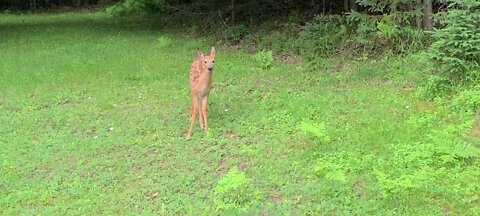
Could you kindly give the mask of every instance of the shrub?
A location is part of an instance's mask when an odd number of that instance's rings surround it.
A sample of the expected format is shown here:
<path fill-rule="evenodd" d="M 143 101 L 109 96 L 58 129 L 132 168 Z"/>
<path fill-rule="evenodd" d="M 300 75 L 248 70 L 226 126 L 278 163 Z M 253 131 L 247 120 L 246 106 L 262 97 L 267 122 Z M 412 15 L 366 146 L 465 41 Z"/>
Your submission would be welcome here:
<path fill-rule="evenodd" d="M 447 79 L 443 77 L 435 75 L 432 75 L 428 80 L 426 85 L 421 89 L 421 95 L 425 98 L 429 99 L 433 99 L 437 97 L 441 97 L 450 94 L 452 91 L 453 87 L 450 81 Z"/>
<path fill-rule="evenodd" d="M 396 14 L 380 16 L 375 16 L 364 14 L 357 12 L 350 12 L 347 16 L 349 22 L 355 32 L 355 36 L 353 38 L 359 49 L 358 52 L 361 53 L 365 52 L 375 54 L 382 54 L 386 51 L 391 51 L 396 54 L 405 54 L 418 51 L 430 43 L 427 36 L 423 30 L 410 27 L 409 25 L 405 25 L 404 18 Z"/>
<path fill-rule="evenodd" d="M 244 214 L 251 205 L 256 201 L 260 200 L 260 194 L 251 188 L 249 182 L 250 181 L 244 173 L 239 171 L 236 167 L 232 167 L 228 173 L 222 177 L 215 187 L 214 192 L 214 201 L 216 205 L 216 211 L 220 212 L 221 211 L 228 215 L 237 215 Z"/>
<path fill-rule="evenodd" d="M 452 0 L 449 6 L 450 10 L 444 22 L 446 27 L 435 32 L 433 36 L 435 40 L 429 52 L 432 59 L 440 65 L 443 76 L 457 84 L 476 82 L 480 81 L 480 48 L 479 44 L 480 38 L 480 27 L 479 23 L 480 17 L 480 2 L 475 0 Z"/>
<path fill-rule="evenodd" d="M 261 51 L 254 55 L 253 58 L 256 64 L 263 69 L 267 69 L 271 67 L 273 62 L 273 54 L 271 50 L 269 51 Z"/>
<path fill-rule="evenodd" d="M 452 106 L 460 110 L 475 111 L 480 110 L 480 85 L 476 85 L 474 88 L 465 90 L 461 92 L 454 98 L 452 102 Z"/>
<path fill-rule="evenodd" d="M 244 25 L 240 24 L 229 28 L 223 32 L 223 35 L 227 42 L 231 44 L 239 44 L 247 35 L 249 31 L 249 29 Z"/>
<path fill-rule="evenodd" d="M 164 12 L 166 8 L 165 8 L 168 3 L 170 3 L 170 0 L 125 0 L 123 3 L 111 6 L 106 9 L 106 12 L 112 15 L 118 16 L 136 14 L 151 14 L 160 12 Z"/>
<path fill-rule="evenodd" d="M 158 42 L 158 46 L 161 47 L 166 47 L 170 45 L 171 43 L 171 39 L 165 36 L 161 36 L 157 39 Z"/>
<path fill-rule="evenodd" d="M 342 16 L 334 15 L 316 15 L 312 22 L 306 23 L 302 32 L 301 31 L 298 39 L 302 41 L 303 49 L 302 54 L 306 56 L 309 60 L 317 57 L 327 57 L 331 55 L 337 51 L 339 47 L 343 45 L 347 33 L 346 20 Z"/>

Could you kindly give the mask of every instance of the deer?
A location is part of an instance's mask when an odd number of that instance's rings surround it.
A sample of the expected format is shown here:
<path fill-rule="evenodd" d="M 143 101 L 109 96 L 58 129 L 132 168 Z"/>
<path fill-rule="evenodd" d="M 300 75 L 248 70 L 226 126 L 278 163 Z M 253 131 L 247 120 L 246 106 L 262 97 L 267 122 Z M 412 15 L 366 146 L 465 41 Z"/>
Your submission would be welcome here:
<path fill-rule="evenodd" d="M 195 120 L 198 114 L 199 120 L 200 128 L 207 132 L 208 132 L 208 122 L 207 118 L 208 114 L 208 99 L 213 83 L 212 76 L 213 78 L 213 69 L 216 49 L 212 46 L 210 53 L 210 55 L 206 56 L 200 51 L 196 52 L 197 58 L 192 64 L 190 71 L 190 81 L 191 105 L 191 111 L 190 118 L 191 122 L 190 127 L 187 134 L 187 137 L 191 137 L 193 128 L 195 123 Z"/>

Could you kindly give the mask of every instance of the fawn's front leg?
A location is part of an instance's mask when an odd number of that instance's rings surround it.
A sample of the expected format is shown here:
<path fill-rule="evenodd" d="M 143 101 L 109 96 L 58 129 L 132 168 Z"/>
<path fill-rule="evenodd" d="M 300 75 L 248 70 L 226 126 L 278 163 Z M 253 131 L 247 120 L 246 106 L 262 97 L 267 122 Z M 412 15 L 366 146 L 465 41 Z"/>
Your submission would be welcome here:
<path fill-rule="evenodd" d="M 208 113 L 208 96 L 207 96 L 202 99 L 201 107 L 202 109 L 202 113 L 204 124 L 204 130 L 205 132 L 208 131 L 208 123 L 207 119 Z"/>

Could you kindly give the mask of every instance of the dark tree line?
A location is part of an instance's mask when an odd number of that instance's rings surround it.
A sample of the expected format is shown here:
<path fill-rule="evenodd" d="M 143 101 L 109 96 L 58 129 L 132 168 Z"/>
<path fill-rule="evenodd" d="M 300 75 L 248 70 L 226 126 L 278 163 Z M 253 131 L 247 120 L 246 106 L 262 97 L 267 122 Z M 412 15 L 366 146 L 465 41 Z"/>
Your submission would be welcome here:
<path fill-rule="evenodd" d="M 97 5 L 99 0 L 0 0 L 0 9 L 7 9 L 24 10 L 28 10 L 45 9 L 52 8 L 60 6 L 75 6 L 77 7 L 82 6 L 93 5 Z"/>
<path fill-rule="evenodd" d="M 306 0 L 302 1 L 290 0 L 232 0 L 228 1 L 222 0 L 141 0 L 123 0 L 126 2 L 143 2 L 135 5 L 154 5 L 164 13 L 168 13 L 173 11 L 190 11 L 195 13 L 208 15 L 215 14 L 220 10 L 224 16 L 225 20 L 232 24 L 253 18 L 259 20 L 270 17 L 287 16 L 293 12 L 308 16 L 316 14 L 344 14 L 354 12 L 359 12 L 372 15 L 378 15 L 393 14 L 400 16 L 409 17 L 411 25 L 430 30 L 434 29 L 432 19 L 434 13 L 439 11 L 448 4 L 448 0 L 345 0 L 341 1 L 337 0 Z"/>
<path fill-rule="evenodd" d="M 127 7 L 138 7 L 133 9 L 146 11 L 149 13 L 170 13 L 177 10 L 208 14 L 212 14 L 221 11 L 229 23 L 234 24 L 239 20 L 252 19 L 262 19 L 269 16 L 287 15 L 294 11 L 302 15 L 309 14 L 343 14 L 356 11 L 379 15 L 396 13 L 399 14 L 417 11 L 417 15 L 412 17 L 412 23 L 418 27 L 422 27 L 428 30 L 433 30 L 432 14 L 447 4 L 444 0 L 345 0 L 341 1 L 337 0 L 306 0 L 302 1 L 294 0 L 216 0 L 112 0 L 123 4 Z M 30 10 L 54 8 L 60 6 L 68 6 L 79 7 L 93 5 L 97 5 L 100 0 L 0 0 L 0 9 Z"/>

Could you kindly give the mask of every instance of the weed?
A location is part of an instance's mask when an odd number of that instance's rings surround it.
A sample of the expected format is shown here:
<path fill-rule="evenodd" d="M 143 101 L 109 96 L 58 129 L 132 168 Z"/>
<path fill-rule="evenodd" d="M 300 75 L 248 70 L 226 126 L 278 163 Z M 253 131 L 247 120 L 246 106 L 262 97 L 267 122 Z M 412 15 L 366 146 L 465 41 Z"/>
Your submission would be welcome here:
<path fill-rule="evenodd" d="M 171 39 L 167 38 L 169 37 L 164 36 L 160 36 L 157 40 L 158 42 L 158 46 L 161 47 L 165 47 L 170 45 L 171 43 Z"/>
<path fill-rule="evenodd" d="M 271 50 L 269 51 L 261 51 L 254 55 L 253 58 L 255 62 L 260 68 L 264 69 L 268 69 L 272 66 L 273 62 L 273 55 Z"/>

